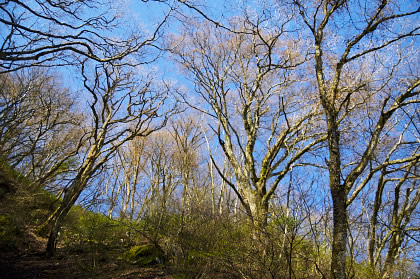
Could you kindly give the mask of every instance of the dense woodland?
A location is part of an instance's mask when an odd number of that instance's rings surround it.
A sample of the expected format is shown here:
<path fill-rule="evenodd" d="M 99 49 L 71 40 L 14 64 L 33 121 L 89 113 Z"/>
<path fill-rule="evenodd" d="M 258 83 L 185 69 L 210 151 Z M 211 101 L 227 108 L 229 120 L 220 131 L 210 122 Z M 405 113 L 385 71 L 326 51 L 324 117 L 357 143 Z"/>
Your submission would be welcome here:
<path fill-rule="evenodd" d="M 419 65 L 420 6 L 418 1 L 356 0 L 261 0 L 235 1 L 145 0 L 141 1 L 79 0 L 4 0 L 0 5 L 0 278 L 401 278 L 420 278 L 420 240 L 420 90 Z M 45 266 L 30 265 L 28 258 Z"/>

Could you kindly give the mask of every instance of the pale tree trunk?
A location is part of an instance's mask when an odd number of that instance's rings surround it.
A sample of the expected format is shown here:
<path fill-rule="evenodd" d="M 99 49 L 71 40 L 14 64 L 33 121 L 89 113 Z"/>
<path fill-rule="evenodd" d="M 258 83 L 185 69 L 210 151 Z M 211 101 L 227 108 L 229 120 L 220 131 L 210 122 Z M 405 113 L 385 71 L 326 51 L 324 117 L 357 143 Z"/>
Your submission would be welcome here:
<path fill-rule="evenodd" d="M 116 192 L 114 192 L 115 187 L 114 188 L 112 191 L 111 203 L 110 207 L 108 211 L 108 217 L 111 218 L 116 204 L 117 202 L 118 197 L 121 187 L 122 187 L 121 184 L 119 184 Z M 117 185 L 113 185 L 115 186 Z"/>
<path fill-rule="evenodd" d="M 132 219 L 133 221 L 135 213 L 135 209 L 136 209 L 138 204 L 135 199 L 136 194 L 137 190 L 137 185 L 139 178 L 140 172 L 143 167 L 141 164 L 140 159 L 141 161 L 141 155 L 135 153 L 135 157 L 136 155 L 137 157 L 135 161 L 134 172 L 134 176 L 131 187 L 131 195 L 127 198 L 129 198 L 130 208 L 130 213 L 129 217 L 131 221 Z"/>
<path fill-rule="evenodd" d="M 394 202 L 393 207 L 391 227 L 392 232 L 391 233 L 391 238 L 389 242 L 389 246 L 388 251 L 386 255 L 383 278 L 393 278 L 395 260 L 398 254 L 398 251 L 401 244 L 403 238 L 402 235 L 401 221 L 403 217 L 399 215 L 399 200 L 400 190 L 401 184 L 399 184 L 395 190 Z"/>
<path fill-rule="evenodd" d="M 225 201 L 224 200 L 226 192 L 226 181 L 224 180 L 222 180 L 220 185 L 219 198 L 217 206 L 219 215 L 222 216 L 223 212 L 223 205 Z M 238 196 L 235 200 L 234 205 L 234 214 L 236 217 L 237 212 L 237 208 L 239 205 L 239 199 Z M 226 173 L 228 166 L 227 158 L 225 156 L 224 160 L 224 164 L 223 173 Z M 227 204 L 230 204 L 230 194 L 228 198 L 227 196 Z"/>
<path fill-rule="evenodd" d="M 123 183 L 122 202 L 122 210 L 121 215 L 124 219 L 127 218 L 127 210 L 129 205 L 131 194 L 130 179 L 127 177 L 125 177 L 125 179 Z"/>
<path fill-rule="evenodd" d="M 418 228 L 407 228 L 407 225 L 410 219 L 411 215 L 415 210 L 420 201 L 420 189 L 416 187 L 417 183 L 414 179 L 412 186 L 404 191 L 401 189 L 409 174 L 413 173 L 417 173 L 415 165 L 418 162 L 414 162 L 407 167 L 405 175 L 401 178 L 394 191 L 394 196 L 391 225 L 391 238 L 389 242 L 387 255 L 386 255 L 383 278 L 393 278 L 393 275 L 395 267 L 395 261 L 401 253 L 400 248 L 405 238 L 405 234 L 411 230 L 418 230 Z M 410 195 L 414 192 L 414 195 L 410 199 Z"/>
<path fill-rule="evenodd" d="M 211 162 L 209 164 L 209 168 L 211 184 L 211 192 L 212 210 L 212 216 L 215 216 L 216 210 L 216 193 L 214 177 L 213 170 L 213 166 Z"/>
<path fill-rule="evenodd" d="M 226 186 L 226 182 L 224 181 L 223 180 L 220 186 L 219 198 L 217 208 L 218 206 L 218 212 L 220 216 L 223 214 L 223 208 L 224 198 Z M 235 207 L 236 209 L 236 204 Z"/>
<path fill-rule="evenodd" d="M 109 202 L 110 200 L 110 205 L 108 211 L 108 217 L 111 218 L 114 211 L 115 207 L 117 203 L 118 196 L 121 188 L 121 184 L 120 184 L 117 186 L 118 181 L 116 180 L 113 181 L 113 185 L 111 186 L 109 185 L 111 180 L 111 178 L 109 178 L 106 185 L 106 197 L 107 195 Z M 110 192 L 110 195 L 108 195 L 108 192 Z"/>
<path fill-rule="evenodd" d="M 244 198 L 245 208 L 247 212 L 251 227 L 254 240 L 257 240 L 264 243 L 266 239 L 266 232 L 265 234 L 267 224 L 268 208 L 268 203 L 267 199 L 265 199 L 263 194 L 253 192 L 252 189 L 244 187 L 243 194 Z"/>
<path fill-rule="evenodd" d="M 138 204 L 135 199 L 135 197 L 137 190 L 137 174 L 133 182 L 132 188 L 132 192 L 130 200 L 130 220 L 134 220 L 135 210 L 136 209 Z"/>
<path fill-rule="evenodd" d="M 394 278 L 394 271 L 395 273 L 394 266 L 395 260 L 398 254 L 398 250 L 400 246 L 401 238 L 401 232 L 397 231 L 395 231 L 392 235 L 389 244 L 389 248 L 386 256 L 384 269 L 385 271 L 382 277 L 382 278 L 386 279 L 390 278 Z"/>
<path fill-rule="evenodd" d="M 286 220 L 283 231 L 283 237 L 281 247 L 282 254 L 281 252 L 280 256 L 280 260 L 282 260 L 283 256 L 286 258 L 287 263 L 288 267 L 287 266 L 288 272 L 288 278 L 292 279 L 292 274 L 291 255 L 292 257 L 291 249 L 289 250 L 292 246 L 293 241 L 289 241 L 288 236 L 290 231 L 289 230 L 290 207 L 290 200 L 292 187 L 293 169 L 294 168 L 291 168 L 290 173 L 290 178 L 288 187 L 286 195 L 286 206 L 285 210 L 286 210 L 285 220 Z"/>
<path fill-rule="evenodd" d="M 209 170 L 211 182 L 211 189 L 212 207 L 212 216 L 214 216 L 216 212 L 216 194 L 215 183 L 213 166 L 212 162 L 210 162 L 208 163 L 209 167 Z M 212 154 L 209 141 L 206 135 L 204 128 L 200 125 L 200 127 L 203 133 L 205 140 L 207 144 L 207 148 L 210 155 L 211 157 L 212 155 Z M 220 211 L 219 209 L 219 213 L 220 215 Z"/>
<path fill-rule="evenodd" d="M 185 177 L 183 173 L 184 182 L 183 180 L 183 191 L 182 196 L 181 207 L 182 217 L 184 217 L 186 213 L 189 214 L 190 212 L 189 202 L 188 198 L 190 189 L 189 188 L 189 184 Z"/>
<path fill-rule="evenodd" d="M 377 248 L 376 231 L 379 211 L 382 204 L 383 191 L 385 186 L 385 182 L 384 177 L 386 169 L 384 168 L 379 179 L 374 202 L 372 215 L 370 219 L 370 228 L 369 233 L 368 250 L 369 264 L 372 271 L 375 271 L 376 267 L 375 254 L 376 246 Z"/>

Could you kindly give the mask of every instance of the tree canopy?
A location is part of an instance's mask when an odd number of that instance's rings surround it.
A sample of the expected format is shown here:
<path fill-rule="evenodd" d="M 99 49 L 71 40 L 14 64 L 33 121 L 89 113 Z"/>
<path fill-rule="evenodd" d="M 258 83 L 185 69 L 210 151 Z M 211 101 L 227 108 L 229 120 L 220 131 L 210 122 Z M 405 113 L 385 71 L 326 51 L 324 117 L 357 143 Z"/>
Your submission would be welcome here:
<path fill-rule="evenodd" d="M 47 256 L 55 256 L 57 244 L 76 245 L 75 233 L 97 243 L 113 245 L 112 234 L 118 234 L 123 245 L 136 246 L 121 257 L 131 263 L 144 261 L 130 258 L 149 249 L 159 262 L 170 261 L 176 274 L 189 278 L 415 278 L 418 266 L 420 186 L 419 182 L 420 138 L 419 20 L 420 9 L 417 1 L 313 0 L 273 1 L 269 0 L 200 2 L 180 1 L 35 0 L 30 2 L 10 0 L 0 3 L 0 162 L 0 202 L 20 196 L 30 204 L 30 197 L 42 193 L 55 200 L 35 224 L 22 217 L 39 236 L 48 237 Z M 6 224 L 24 224 L 8 217 L 11 201 L 0 210 Z M 87 212 L 76 218 L 78 206 Z M 153 22 L 142 23 L 145 12 Z M 122 230 L 106 230 L 107 225 Z"/>

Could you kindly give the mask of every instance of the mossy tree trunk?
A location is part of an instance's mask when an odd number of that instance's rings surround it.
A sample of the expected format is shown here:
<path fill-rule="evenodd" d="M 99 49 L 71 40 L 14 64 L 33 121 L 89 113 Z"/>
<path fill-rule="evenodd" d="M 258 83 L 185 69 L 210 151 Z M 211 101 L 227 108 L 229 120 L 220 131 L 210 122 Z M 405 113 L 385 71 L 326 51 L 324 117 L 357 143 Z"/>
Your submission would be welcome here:
<path fill-rule="evenodd" d="M 54 256 L 56 249 L 57 236 L 64 222 L 65 218 L 73 205 L 74 205 L 76 201 L 80 195 L 84 187 L 79 183 L 81 181 L 75 180 L 70 187 L 72 189 L 71 193 L 65 193 L 63 200 L 60 206 L 54 214 L 56 216 L 52 220 L 52 227 L 49 236 L 46 249 L 46 255 L 49 257 Z"/>

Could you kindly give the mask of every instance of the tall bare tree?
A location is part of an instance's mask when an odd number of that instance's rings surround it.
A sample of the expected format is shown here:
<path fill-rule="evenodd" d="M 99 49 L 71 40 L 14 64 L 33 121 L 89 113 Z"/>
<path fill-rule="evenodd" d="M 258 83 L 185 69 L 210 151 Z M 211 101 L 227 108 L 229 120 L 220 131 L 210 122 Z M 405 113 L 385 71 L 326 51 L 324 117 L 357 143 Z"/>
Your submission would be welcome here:
<path fill-rule="evenodd" d="M 389 1 L 327 1 L 293 1 L 296 13 L 301 14 L 302 26 L 309 30 L 314 54 L 314 69 L 316 77 L 318 94 L 325 114 L 329 156 L 327 162 L 329 173 L 329 183 L 333 205 L 333 232 L 331 278 L 346 278 L 346 261 L 348 237 L 347 209 L 359 189 L 351 192 L 372 160 L 388 124 L 398 112 L 416 103 L 420 81 L 415 73 L 411 76 L 409 63 L 418 64 L 418 55 L 408 49 L 419 33 L 418 24 L 413 20 L 420 11 L 414 0 L 403 4 Z M 367 113 L 368 120 L 367 129 L 363 136 L 363 141 L 357 141 L 356 159 L 347 162 L 346 135 L 350 132 L 357 132 L 357 127 L 346 129 L 348 124 L 358 120 L 351 111 L 357 107 L 356 103 L 363 99 L 367 102 L 374 103 L 376 107 L 371 106 Z"/>
<path fill-rule="evenodd" d="M 237 195 L 250 220 L 256 237 L 261 236 L 266 226 L 269 201 L 293 164 L 297 162 L 306 152 L 315 147 L 326 138 L 317 131 L 318 107 L 314 104 L 311 93 L 306 91 L 304 85 L 298 86 L 299 74 L 292 73 L 306 60 L 305 54 L 300 55 L 293 50 L 298 47 L 298 42 L 286 37 L 286 23 L 265 28 L 274 21 L 269 18 L 253 18 L 245 14 L 243 18 L 232 19 L 232 29 L 241 31 L 234 33 L 205 22 L 189 22 L 184 34 L 173 41 L 175 59 L 179 64 L 192 78 L 198 98 L 196 102 L 190 97 L 184 97 L 185 102 L 208 116 L 210 127 L 216 135 L 223 152 L 233 169 L 234 180 L 227 179 L 214 159 L 215 166 L 219 173 Z M 305 107 L 300 105 L 303 100 L 307 100 L 309 104 Z M 295 84 L 299 90 L 292 89 Z"/>
<path fill-rule="evenodd" d="M 181 208 L 182 214 L 194 211 L 196 209 L 198 210 L 203 199 L 198 196 L 200 193 L 200 186 L 207 184 L 207 170 L 201 171 L 200 166 L 202 162 L 200 148 L 203 143 L 203 136 L 197 120 L 192 116 L 187 116 L 172 123 L 170 132 L 172 140 L 173 140 L 176 146 L 173 155 L 173 161 L 180 175 L 180 179 L 179 183 L 183 186 L 182 203 Z"/>
<path fill-rule="evenodd" d="M 142 80 L 135 76 L 131 68 L 116 66 L 109 64 L 100 65 L 93 67 L 93 71 L 89 71 L 86 64 L 82 64 L 82 75 L 84 79 L 84 86 L 87 92 L 91 97 L 89 105 L 91 121 L 88 131 L 88 136 L 80 167 L 70 185 L 65 189 L 62 203 L 50 218 L 52 225 L 46 252 L 50 255 L 54 254 L 57 235 L 66 215 L 79 197 L 92 177 L 115 153 L 121 146 L 137 137 L 144 137 L 164 127 L 170 115 L 176 113 L 176 109 L 166 104 L 170 88 L 164 84 L 157 85 L 148 73 Z"/>
<path fill-rule="evenodd" d="M 368 250 L 368 259 L 372 272 L 379 272 L 385 278 L 392 275 L 398 256 L 405 254 L 403 246 L 405 242 L 416 242 L 416 233 L 419 229 L 416 223 L 415 212 L 419 202 L 418 168 L 419 162 L 419 144 L 407 140 L 411 138 L 412 129 L 407 129 L 412 125 L 406 125 L 399 137 L 391 137 L 386 135 L 382 137 L 382 150 L 377 150 L 374 161 L 381 163 L 374 168 L 372 164 L 359 183 L 347 202 L 350 206 L 362 192 L 362 199 L 370 200 L 366 214 L 369 226 L 367 252 Z M 371 195 L 375 197 L 368 199 L 366 195 Z M 385 259 L 380 258 L 386 253 Z M 393 131 L 396 126 L 391 126 Z"/>
<path fill-rule="evenodd" d="M 296 52 L 312 54 L 313 67 L 308 65 L 305 78 L 300 76 L 301 80 L 312 80 L 324 113 L 329 155 L 324 159 L 329 175 L 329 184 L 333 205 L 333 224 L 331 278 L 346 278 L 346 264 L 348 237 L 348 209 L 361 194 L 367 191 L 368 186 L 377 183 L 378 188 L 376 204 L 382 204 L 381 176 L 385 181 L 399 181 L 393 190 L 396 200 L 393 204 L 395 216 L 392 227 L 383 243 L 392 247 L 386 263 L 390 267 L 396 256 L 392 250 L 403 242 L 395 240 L 408 233 L 400 219 L 409 220 L 411 213 L 417 206 L 415 175 L 409 174 L 418 161 L 418 107 L 418 52 L 415 48 L 420 28 L 415 20 L 420 10 L 416 1 L 393 2 L 389 1 L 313 1 L 296 0 L 288 2 L 258 1 L 260 10 L 249 6 L 246 10 L 245 23 L 228 28 L 189 2 L 185 4 L 220 29 L 219 34 L 229 31 L 238 37 L 252 34 L 262 39 L 256 45 L 257 53 L 271 42 L 270 35 L 287 46 L 291 38 L 302 41 L 299 50 L 294 44 L 288 46 Z M 232 138 L 240 139 L 244 132 L 233 128 L 242 119 L 233 117 L 231 111 L 239 107 L 232 96 L 232 88 L 246 96 L 244 92 L 253 86 L 240 86 L 238 91 L 230 82 L 230 75 L 236 65 L 251 65 L 246 62 L 231 64 L 226 50 L 231 47 L 229 38 L 219 35 L 219 40 L 213 40 L 210 48 L 204 43 L 213 39 L 213 32 L 207 32 L 205 36 L 193 35 L 194 40 L 182 45 L 180 63 L 195 76 L 198 92 L 205 97 L 208 93 L 207 103 L 211 105 L 219 124 L 215 130 L 230 162 L 234 152 L 228 152 L 232 145 Z M 404 137 L 399 146 L 412 146 L 414 151 L 408 153 L 399 148 L 387 158 L 385 150 L 382 157 L 376 156 L 386 147 L 389 133 Z M 270 57 L 270 65 L 275 66 L 277 50 L 267 56 L 256 55 L 257 66 L 265 65 L 263 57 Z M 246 148 L 254 145 L 244 144 L 242 148 L 239 140 L 232 146 L 241 150 L 244 162 L 250 158 Z M 401 203 L 402 184 L 411 193 L 405 192 L 403 204 L 410 204 L 407 210 Z M 250 176 L 243 175 L 243 181 L 251 178 L 252 171 L 239 164 Z M 196 47 L 198 55 L 194 56 L 194 49 L 186 47 L 189 43 Z M 243 119 L 250 115 L 247 110 L 242 110 Z M 236 46 L 234 55 L 241 53 L 240 47 Z M 282 14 L 276 20 L 272 20 L 275 13 Z M 287 6 L 292 12 L 284 12 L 283 6 Z M 240 185 L 240 175 L 236 174 L 236 182 Z M 249 102 L 249 109 L 258 101 Z M 283 36 L 289 26 L 288 36 Z M 223 51 L 211 51 L 223 47 Z M 290 14 L 300 15 L 294 19 Z M 287 28 L 274 29 L 280 25 Z M 417 228 L 408 228 L 415 232 Z M 248 61 L 242 56 L 242 61 Z M 390 276 L 388 271 L 384 276 Z M 411 131 L 407 134 L 404 129 Z"/>

